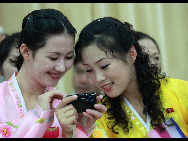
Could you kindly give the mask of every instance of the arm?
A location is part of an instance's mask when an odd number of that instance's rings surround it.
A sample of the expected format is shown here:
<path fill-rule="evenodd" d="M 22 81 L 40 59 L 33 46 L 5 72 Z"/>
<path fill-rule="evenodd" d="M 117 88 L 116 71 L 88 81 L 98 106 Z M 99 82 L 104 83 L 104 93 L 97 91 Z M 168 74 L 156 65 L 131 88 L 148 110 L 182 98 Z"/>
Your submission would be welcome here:
<path fill-rule="evenodd" d="M 43 111 L 38 104 L 35 108 L 29 111 L 28 112 L 23 119 L 21 123 L 16 132 L 14 137 L 17 138 L 42 138 L 44 134 L 47 129 L 48 128 L 52 125 L 54 116 L 54 110 Z"/>

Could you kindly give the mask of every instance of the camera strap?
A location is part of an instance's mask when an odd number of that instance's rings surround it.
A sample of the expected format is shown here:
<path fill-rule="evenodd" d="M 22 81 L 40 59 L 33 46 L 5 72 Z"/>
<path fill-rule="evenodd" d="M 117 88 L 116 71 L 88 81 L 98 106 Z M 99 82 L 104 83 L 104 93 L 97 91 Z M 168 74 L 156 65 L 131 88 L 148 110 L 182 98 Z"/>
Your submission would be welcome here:
<path fill-rule="evenodd" d="M 73 124 L 73 137 L 71 138 L 75 138 L 76 126 L 77 125 Z"/>

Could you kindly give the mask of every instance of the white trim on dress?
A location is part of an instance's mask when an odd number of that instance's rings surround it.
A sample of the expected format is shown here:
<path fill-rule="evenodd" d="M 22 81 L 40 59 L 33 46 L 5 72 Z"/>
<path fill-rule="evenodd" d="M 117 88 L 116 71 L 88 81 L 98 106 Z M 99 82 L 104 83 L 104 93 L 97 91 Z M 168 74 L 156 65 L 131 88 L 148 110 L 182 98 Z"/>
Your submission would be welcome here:
<path fill-rule="evenodd" d="M 146 124 L 145 122 L 141 117 L 130 103 L 125 97 L 121 96 L 122 97 L 124 101 L 131 110 L 136 116 L 146 129 L 146 130 L 149 134 L 150 130 L 150 118 L 147 112 L 147 120 Z"/>

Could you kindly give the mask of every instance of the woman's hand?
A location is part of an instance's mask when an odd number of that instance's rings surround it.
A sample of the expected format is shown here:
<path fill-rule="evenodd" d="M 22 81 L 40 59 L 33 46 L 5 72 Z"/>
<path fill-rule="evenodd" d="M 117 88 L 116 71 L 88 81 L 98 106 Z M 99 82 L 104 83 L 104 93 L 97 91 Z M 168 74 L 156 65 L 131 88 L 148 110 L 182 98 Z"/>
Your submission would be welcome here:
<path fill-rule="evenodd" d="M 76 127 L 78 115 L 76 110 L 72 104 L 67 104 L 77 99 L 78 96 L 76 95 L 72 95 L 74 96 L 70 96 L 68 97 L 64 96 L 62 100 L 56 108 L 55 111 L 56 111 L 56 115 L 58 119 L 61 126 L 64 137 L 68 138 L 72 138 L 73 134 L 73 125 L 75 125 Z"/>
<path fill-rule="evenodd" d="M 102 117 L 102 113 L 106 112 L 107 110 L 107 109 L 104 105 L 100 104 L 98 104 L 99 102 L 103 97 L 104 96 L 100 95 L 96 97 L 97 99 L 97 101 L 95 105 L 94 104 L 94 108 L 97 110 L 87 109 L 86 108 L 86 112 L 84 112 L 83 111 L 83 116 L 87 117 L 87 120 L 85 125 L 82 124 L 82 125 L 86 130 L 92 127 L 93 125 L 96 121 L 96 120 L 101 118 Z M 82 117 L 79 117 L 79 121 L 77 122 L 82 123 L 84 122 L 80 120 L 82 120 Z M 79 114 L 79 116 L 82 115 L 82 114 Z"/>
<path fill-rule="evenodd" d="M 38 104 L 44 112 L 45 111 L 51 110 L 53 109 L 52 104 L 54 99 L 60 99 L 60 101 L 63 97 L 64 96 L 68 95 L 66 94 L 65 94 L 55 89 L 55 90 L 48 91 L 47 93 L 39 95 L 38 98 Z"/>

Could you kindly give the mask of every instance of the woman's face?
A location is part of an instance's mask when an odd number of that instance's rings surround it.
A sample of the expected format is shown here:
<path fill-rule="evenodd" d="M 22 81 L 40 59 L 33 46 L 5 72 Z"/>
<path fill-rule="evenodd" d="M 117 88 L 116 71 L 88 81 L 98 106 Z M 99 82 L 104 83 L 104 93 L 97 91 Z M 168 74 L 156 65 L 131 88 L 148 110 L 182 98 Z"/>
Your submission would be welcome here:
<path fill-rule="evenodd" d="M 109 97 L 113 98 L 118 96 L 124 92 L 128 86 L 132 78 L 132 70 L 130 66 L 132 64 L 128 64 L 116 58 L 113 58 L 109 53 L 107 54 L 103 51 L 99 49 L 96 45 L 89 45 L 91 46 L 85 48 L 82 53 L 83 61 L 83 63 L 86 69 L 87 73 L 90 78 L 95 84 L 98 88 L 105 92 Z M 130 63 L 129 60 L 128 63 Z"/>
<path fill-rule="evenodd" d="M 2 73 L 3 77 L 4 75 L 4 79 L 5 81 L 9 80 L 9 79 L 17 69 L 14 65 L 19 54 L 19 50 L 17 49 L 18 48 L 12 47 L 8 56 L 4 62 L 2 66 L 2 71 L 1 69 Z"/>
<path fill-rule="evenodd" d="M 31 78 L 36 82 L 37 81 L 39 85 L 45 86 L 49 86 L 53 87 L 56 86 L 59 81 L 64 75 L 72 66 L 74 55 L 74 38 L 66 34 L 59 34 L 61 35 L 56 35 L 49 38 L 47 41 L 45 46 L 41 48 L 36 52 L 34 57 L 31 57 L 31 60 L 26 62 L 28 62 L 27 67 L 30 77 Z"/>
<path fill-rule="evenodd" d="M 156 65 L 157 67 L 161 68 L 161 61 L 159 52 L 156 45 L 151 39 L 145 38 L 146 39 L 142 39 L 138 41 L 140 45 L 144 46 L 149 53 L 150 54 L 151 62 L 151 63 Z"/>

